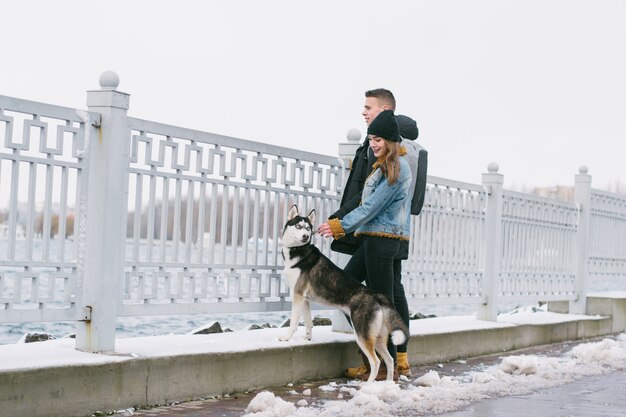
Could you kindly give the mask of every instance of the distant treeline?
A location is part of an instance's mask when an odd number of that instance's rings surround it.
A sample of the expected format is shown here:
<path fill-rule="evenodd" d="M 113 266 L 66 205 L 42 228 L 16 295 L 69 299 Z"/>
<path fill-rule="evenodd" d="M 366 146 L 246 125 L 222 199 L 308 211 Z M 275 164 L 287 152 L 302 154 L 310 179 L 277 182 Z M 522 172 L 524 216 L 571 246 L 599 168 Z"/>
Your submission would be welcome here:
<path fill-rule="evenodd" d="M 204 239 L 205 234 L 209 234 L 210 238 L 215 242 L 222 242 L 222 235 L 225 234 L 225 243 L 229 245 L 233 244 L 234 236 L 235 203 L 232 197 L 226 200 L 219 194 L 213 208 L 209 199 L 205 200 L 204 214 L 200 214 L 200 200 L 195 200 L 191 209 L 191 241 L 196 244 L 199 239 Z M 241 198 L 238 205 L 238 215 L 236 243 L 240 246 L 244 240 L 254 236 L 255 219 L 256 219 L 257 237 L 263 238 L 265 225 L 266 211 L 267 213 L 267 228 L 269 235 L 273 235 L 275 206 L 272 200 L 267 207 L 262 204 L 257 208 L 252 204 L 245 208 Z M 180 203 L 178 214 L 175 209 L 175 201 L 170 199 L 167 203 L 167 216 L 165 222 L 167 240 L 174 239 L 175 222 L 178 222 L 179 232 L 178 241 L 185 241 L 187 234 L 187 200 L 185 197 Z M 160 239 L 162 235 L 163 212 L 164 208 L 163 200 L 155 203 L 153 218 L 153 226 L 152 239 Z M 146 239 L 148 235 L 149 210 L 146 206 L 142 211 L 140 217 L 139 238 Z M 135 212 L 129 212 L 127 220 L 127 237 L 134 237 L 135 223 Z M 284 197 L 281 196 L 278 206 L 279 211 L 278 216 L 280 228 L 282 226 L 285 214 L 281 212 L 284 205 Z M 243 237 L 244 227 L 244 215 L 247 210 L 247 222 L 248 230 L 247 235 Z M 227 217 L 224 229 L 222 224 L 224 208 L 223 204 L 227 204 L 225 212 Z M 201 218 L 205 221 L 202 231 L 198 230 Z M 214 212 L 214 220 L 212 225 L 210 212 Z"/>
<path fill-rule="evenodd" d="M 34 236 L 42 237 L 44 233 L 44 217 L 43 212 L 37 212 L 35 215 L 35 221 L 33 227 Z M 54 237 L 59 234 L 60 222 L 60 216 L 54 212 L 50 217 L 49 236 Z M 71 213 L 66 216 L 65 231 L 65 236 L 66 238 L 74 234 L 74 214 Z M 17 224 L 21 226 L 24 231 L 26 228 L 26 215 L 22 212 L 18 212 Z M 9 221 L 9 210 L 0 210 L 0 225 Z"/>
<path fill-rule="evenodd" d="M 235 203 L 232 197 L 225 201 L 222 195 L 218 195 L 212 208 L 209 199 L 205 200 L 205 207 L 202 216 L 204 223 L 203 229 L 199 232 L 200 216 L 200 201 L 194 200 L 191 212 L 191 241 L 196 244 L 199 239 L 204 239 L 206 233 L 215 242 L 221 242 L 224 233 L 226 244 L 231 245 L 235 239 L 234 235 Z M 254 236 L 255 221 L 258 238 L 263 238 L 267 213 L 267 230 L 269 235 L 273 236 L 275 203 L 273 199 L 266 207 L 262 202 L 256 209 L 252 201 L 248 207 L 244 207 L 244 202 L 241 198 L 238 205 L 237 235 L 236 239 L 237 245 L 241 245 L 244 240 Z M 175 224 L 178 223 L 178 241 L 185 241 L 187 237 L 187 199 L 183 197 L 177 212 L 175 201 L 171 200 L 167 201 L 167 215 L 165 221 L 166 240 L 174 239 Z M 162 235 L 163 212 L 165 207 L 162 201 L 157 201 L 154 206 L 152 239 L 160 239 Z M 148 234 L 149 208 L 144 206 L 140 215 L 139 238 L 146 239 Z M 35 219 L 33 229 L 35 236 L 41 237 L 44 233 L 44 213 L 40 211 L 35 213 Z M 58 213 L 53 213 L 50 218 L 49 237 L 55 237 L 59 235 L 60 219 Z M 131 238 L 135 236 L 135 211 L 129 211 L 127 217 L 126 237 Z M 71 237 L 74 233 L 74 212 L 66 216 L 65 237 Z M 284 196 L 280 196 L 278 218 L 280 228 L 287 213 L 282 213 L 284 204 Z M 21 210 L 18 214 L 17 223 L 26 229 L 26 215 Z M 8 221 L 8 210 L 0 210 L 0 224 Z M 247 210 L 247 235 L 243 237 L 244 227 L 244 215 Z M 224 208 L 223 204 L 228 204 L 225 208 L 226 217 L 225 228 L 222 224 Z M 211 221 L 211 212 L 214 212 L 214 222 Z"/>
<path fill-rule="evenodd" d="M 59 235 L 60 222 L 59 224 L 60 216 L 57 214 L 52 214 L 50 221 L 50 228 L 49 233 L 50 237 L 54 237 Z M 35 235 L 39 236 L 43 236 L 44 232 L 44 217 L 42 213 L 39 213 L 37 216 L 34 229 Z M 66 219 L 65 230 L 65 236 L 66 238 L 74 234 L 74 213 L 67 215 Z"/>

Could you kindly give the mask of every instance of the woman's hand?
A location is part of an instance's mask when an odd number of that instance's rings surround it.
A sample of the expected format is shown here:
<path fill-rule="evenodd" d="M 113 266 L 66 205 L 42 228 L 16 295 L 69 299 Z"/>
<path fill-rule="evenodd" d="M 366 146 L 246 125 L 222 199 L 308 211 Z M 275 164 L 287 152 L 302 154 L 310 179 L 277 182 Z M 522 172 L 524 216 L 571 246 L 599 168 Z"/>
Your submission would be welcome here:
<path fill-rule="evenodd" d="M 334 237 L 331 229 L 329 224 L 327 222 L 322 224 L 321 224 L 318 229 L 317 233 L 321 235 L 326 238 L 333 237 Z"/>

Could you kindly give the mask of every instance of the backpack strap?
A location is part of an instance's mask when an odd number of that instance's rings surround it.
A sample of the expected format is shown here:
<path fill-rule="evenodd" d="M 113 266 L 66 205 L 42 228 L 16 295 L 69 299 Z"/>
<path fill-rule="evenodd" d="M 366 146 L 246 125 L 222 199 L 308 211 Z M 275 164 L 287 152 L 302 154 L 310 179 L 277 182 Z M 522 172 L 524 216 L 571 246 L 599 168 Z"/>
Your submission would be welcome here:
<path fill-rule="evenodd" d="M 419 215 L 422 209 L 424 203 L 426 191 L 427 177 L 428 153 L 424 148 L 420 147 L 418 158 L 417 178 L 413 195 L 411 206 L 411 215 Z"/>

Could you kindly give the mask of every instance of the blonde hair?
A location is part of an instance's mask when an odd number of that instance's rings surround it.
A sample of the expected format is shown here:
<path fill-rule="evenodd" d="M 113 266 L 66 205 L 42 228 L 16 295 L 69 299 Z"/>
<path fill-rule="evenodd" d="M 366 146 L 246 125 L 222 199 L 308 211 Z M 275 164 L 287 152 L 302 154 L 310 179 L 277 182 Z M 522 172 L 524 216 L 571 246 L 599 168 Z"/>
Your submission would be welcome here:
<path fill-rule="evenodd" d="M 388 140 L 383 138 L 386 145 L 387 152 L 378 159 L 374 167 L 380 167 L 381 171 L 386 178 L 389 184 L 392 185 L 398 180 L 400 172 L 400 156 L 406 154 L 405 148 L 398 142 Z"/>

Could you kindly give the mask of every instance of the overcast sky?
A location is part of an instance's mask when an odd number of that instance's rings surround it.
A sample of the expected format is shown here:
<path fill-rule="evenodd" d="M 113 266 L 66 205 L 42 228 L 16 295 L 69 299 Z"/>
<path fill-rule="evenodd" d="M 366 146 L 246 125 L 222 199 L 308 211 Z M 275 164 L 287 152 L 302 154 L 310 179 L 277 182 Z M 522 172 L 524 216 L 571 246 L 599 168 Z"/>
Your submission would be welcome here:
<path fill-rule="evenodd" d="M 395 93 L 399 112 L 416 118 L 420 129 L 419 141 L 430 151 L 429 174 L 478 184 L 490 161 L 498 162 L 508 188 L 572 184 L 580 165 L 588 164 L 595 188 L 605 188 L 620 180 L 626 184 L 626 2 L 619 0 L 480 0 L 382 1 L 356 0 L 307 2 L 292 0 L 270 1 L 96 1 L 0 0 L 1 37 L 0 94 L 85 109 L 86 91 L 99 88 L 98 79 L 103 70 L 116 70 L 121 80 L 118 90 L 131 94 L 130 116 L 335 156 L 349 128 L 365 129 L 361 113 L 365 90 L 384 86 Z"/>

